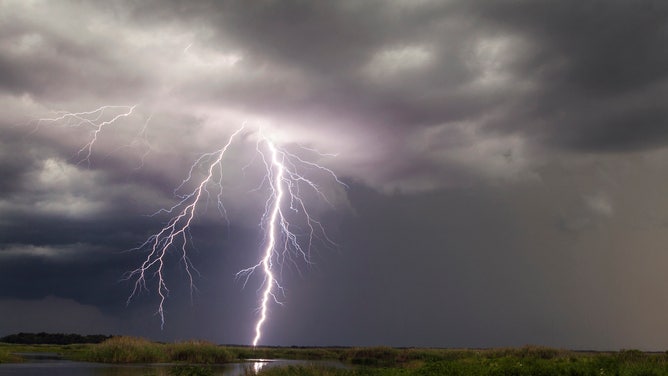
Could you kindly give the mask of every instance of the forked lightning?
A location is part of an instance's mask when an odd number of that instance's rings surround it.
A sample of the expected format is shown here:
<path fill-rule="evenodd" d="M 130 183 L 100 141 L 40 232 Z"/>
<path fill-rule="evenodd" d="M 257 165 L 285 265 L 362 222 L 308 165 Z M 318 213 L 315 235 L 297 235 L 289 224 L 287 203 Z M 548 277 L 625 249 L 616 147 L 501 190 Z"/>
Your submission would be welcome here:
<path fill-rule="evenodd" d="M 278 146 L 260 130 L 255 148 L 262 161 L 265 172 L 263 183 L 267 186 L 268 194 L 259 228 L 265 232 L 265 244 L 258 263 L 237 273 L 237 277 L 248 279 L 255 272 L 260 271 L 264 277 L 260 295 L 259 314 L 256 323 L 252 345 L 257 347 L 262 337 L 262 329 L 268 317 L 270 301 L 279 302 L 275 292 L 280 289 L 275 266 L 286 260 L 298 257 L 308 263 L 310 249 L 316 238 L 329 244 L 334 244 L 327 236 L 321 223 L 310 215 L 299 191 L 310 188 L 318 196 L 327 200 L 314 181 L 301 172 L 315 169 L 328 175 L 338 184 L 345 185 L 330 169 L 304 159 Z M 241 127 L 232 134 L 225 145 L 217 151 L 203 155 L 192 165 L 188 174 L 176 191 L 194 183 L 196 187 L 188 193 L 179 195 L 180 201 L 170 208 L 162 209 L 157 213 L 167 213 L 172 215 L 166 226 L 151 236 L 135 250 L 147 250 L 148 254 L 140 266 L 126 275 L 127 280 L 134 280 L 134 287 L 128 302 L 142 290 L 148 290 L 149 277 L 155 277 L 159 300 L 157 313 L 163 327 L 165 323 L 164 305 L 169 293 L 164 269 L 168 252 L 173 249 L 178 250 L 192 290 L 195 286 L 192 271 L 196 271 L 188 256 L 189 230 L 198 210 L 211 196 L 209 189 L 216 187 L 216 203 L 222 215 L 227 215 L 223 200 L 223 177 L 225 170 L 224 159 L 229 148 L 245 127 Z M 196 169 L 204 167 L 207 173 L 196 182 Z M 291 218 L 299 217 L 300 226 L 296 225 Z"/>
<path fill-rule="evenodd" d="M 260 294 L 259 313 L 254 329 L 252 345 L 257 347 L 262 337 L 262 329 L 267 320 L 271 301 L 279 302 L 275 291 L 281 290 L 276 267 L 288 259 L 294 263 L 297 257 L 310 264 L 309 252 L 316 239 L 330 245 L 334 244 L 328 237 L 321 223 L 309 214 L 302 192 L 307 189 L 328 203 L 327 198 L 315 182 L 308 177 L 304 172 L 317 170 L 320 176 L 327 176 L 336 183 L 345 186 L 331 170 L 314 162 L 309 161 L 277 145 L 271 138 L 259 129 L 255 150 L 262 161 L 264 173 L 261 185 L 267 189 L 267 197 L 259 226 L 264 233 L 265 242 L 258 263 L 237 273 L 237 278 L 245 278 L 244 287 L 254 272 L 262 272 L 263 282 L 259 289 Z M 178 202 L 171 207 L 161 209 L 154 214 L 167 214 L 171 216 L 166 225 L 133 250 L 143 250 L 148 253 L 140 266 L 125 274 L 125 279 L 133 282 L 133 289 L 127 300 L 128 304 L 141 290 L 150 290 L 149 284 L 155 280 L 157 294 L 159 298 L 157 312 L 163 328 L 165 324 L 165 304 L 170 292 L 165 275 L 167 256 L 170 251 L 176 250 L 184 267 L 192 293 L 195 287 L 193 273 L 198 271 L 189 259 L 190 229 L 201 206 L 205 207 L 212 196 L 211 190 L 216 189 L 216 203 L 221 215 L 227 219 L 227 212 L 223 203 L 225 166 L 225 157 L 230 147 L 246 128 L 245 124 L 233 133 L 222 148 L 202 155 L 193 163 L 187 176 L 175 190 Z M 36 124 L 53 123 L 68 126 L 90 128 L 90 140 L 78 150 L 78 163 L 86 162 L 90 166 L 90 159 L 99 135 L 105 128 L 132 114 L 136 106 L 103 106 L 92 111 L 80 112 L 58 112 L 56 117 L 39 119 Z M 140 135 L 144 143 L 145 132 L 150 116 L 144 124 Z M 185 194 L 179 193 L 188 186 L 195 187 Z M 207 171 L 198 179 L 197 170 Z M 318 153 L 313 149 L 303 147 L 310 153 Z M 142 164 L 148 152 L 148 148 L 142 156 Z M 332 154 L 318 154 L 321 158 Z"/>

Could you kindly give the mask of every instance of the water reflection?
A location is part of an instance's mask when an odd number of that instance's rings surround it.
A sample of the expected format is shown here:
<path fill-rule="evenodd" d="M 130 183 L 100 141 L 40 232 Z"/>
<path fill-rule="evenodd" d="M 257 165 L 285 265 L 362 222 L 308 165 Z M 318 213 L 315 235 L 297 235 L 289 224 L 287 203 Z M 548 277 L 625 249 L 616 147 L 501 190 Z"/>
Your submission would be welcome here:
<path fill-rule="evenodd" d="M 253 370 L 257 373 L 262 369 L 265 364 L 265 362 L 257 361 L 255 362 L 253 362 Z"/>

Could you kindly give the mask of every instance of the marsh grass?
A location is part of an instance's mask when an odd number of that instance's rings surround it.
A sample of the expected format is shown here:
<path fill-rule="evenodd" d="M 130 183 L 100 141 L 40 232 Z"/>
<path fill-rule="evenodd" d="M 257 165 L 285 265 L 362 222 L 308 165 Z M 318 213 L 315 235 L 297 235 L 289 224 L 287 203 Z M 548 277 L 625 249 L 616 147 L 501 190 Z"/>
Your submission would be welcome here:
<path fill-rule="evenodd" d="M 190 341 L 171 344 L 155 343 L 142 338 L 130 337 L 113 337 L 97 345 L 90 345 L 86 353 L 79 360 L 107 363 L 167 363 L 214 364 L 226 363 L 236 360 L 233 354 L 224 347 L 203 341 Z"/>
<path fill-rule="evenodd" d="M 237 360 L 237 356 L 224 347 L 203 341 L 189 341 L 166 345 L 170 361 L 175 362 L 179 362 L 205 364 L 217 364 L 228 363 Z"/>
<path fill-rule="evenodd" d="M 170 368 L 168 372 L 170 376 L 213 376 L 214 372 L 212 368 L 196 365 L 178 365 Z"/>
<path fill-rule="evenodd" d="M 444 360 L 424 363 L 416 367 L 364 367 L 348 369 L 301 366 L 278 367 L 264 369 L 256 373 L 249 370 L 245 376 L 286 376 L 290 375 L 307 376 L 434 376 L 438 375 L 459 376 L 600 376 L 608 375 L 625 376 L 659 376 L 668 375 L 668 369 L 665 364 L 654 362 L 632 362 L 622 361 L 613 356 L 603 355 L 589 355 L 571 359 L 565 358 L 543 359 L 533 359 L 512 357 L 486 358 L 463 358 L 455 360 Z"/>
<path fill-rule="evenodd" d="M 601 376 L 607 375 L 628 376 L 668 376 L 668 355 L 664 353 L 646 353 L 636 350 L 624 350 L 617 352 L 593 353 L 577 352 L 533 346 L 519 348 L 480 350 L 420 349 L 368 348 L 354 348 L 342 350 L 340 358 L 355 366 L 347 369 L 306 366 L 293 366 L 262 369 L 258 374 L 249 369 L 246 376 L 281 376 L 285 375 L 318 376 L 423 376 L 440 375 L 467 376 L 471 375 L 480 376 Z"/>
<path fill-rule="evenodd" d="M 164 350 L 164 345 L 152 342 L 142 338 L 128 337 L 113 337 L 95 346 L 91 346 L 88 353 L 86 353 L 84 359 L 92 362 L 113 363 L 155 363 L 167 361 L 167 354 Z"/>
<path fill-rule="evenodd" d="M 268 367 L 257 373 L 250 368 L 246 370 L 246 375 L 273 376 L 293 375 L 302 376 L 428 376 L 433 375 L 474 376 L 557 376 L 561 375 L 578 376 L 668 376 L 668 353 L 647 353 L 636 350 L 624 350 L 616 352 L 577 352 L 537 346 L 478 350 L 474 349 L 426 349 L 375 347 L 341 348 L 293 348 L 277 347 L 256 348 L 236 346 L 219 346 L 205 341 L 191 341 L 169 344 L 157 343 L 134 337 L 114 337 L 100 344 L 60 345 L 32 345 L 0 344 L 0 362 L 18 362 L 22 360 L 12 353 L 29 352 L 47 352 L 61 354 L 65 359 L 110 363 L 176 363 L 169 371 L 176 376 L 209 375 L 211 370 L 207 364 L 217 364 L 256 358 L 275 359 L 338 360 L 351 366 L 343 368 L 303 365 L 303 366 Z"/>

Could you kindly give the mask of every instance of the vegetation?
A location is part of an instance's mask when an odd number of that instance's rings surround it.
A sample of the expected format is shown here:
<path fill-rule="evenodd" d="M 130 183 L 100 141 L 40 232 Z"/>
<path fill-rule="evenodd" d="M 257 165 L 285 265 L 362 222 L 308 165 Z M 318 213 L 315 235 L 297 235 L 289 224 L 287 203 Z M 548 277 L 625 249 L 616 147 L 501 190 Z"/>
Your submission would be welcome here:
<path fill-rule="evenodd" d="M 208 367 L 204 367 L 196 365 L 179 365 L 169 368 L 169 375 L 176 376 L 214 376 L 214 371 Z"/>
<path fill-rule="evenodd" d="M 256 373 L 250 368 L 245 372 L 249 376 L 315 375 L 320 376 L 397 376 L 462 375 L 491 376 L 514 375 L 555 376 L 559 375 L 580 376 L 590 376 L 617 375 L 621 376 L 650 375 L 668 375 L 668 353 L 647 353 L 636 350 L 624 350 L 616 352 L 577 352 L 532 346 L 517 348 L 478 350 L 392 348 L 388 347 L 332 348 L 267 347 L 259 348 L 236 346 L 221 346 L 201 341 L 191 341 L 168 344 L 152 342 L 144 339 L 131 337 L 113 337 L 99 344 L 41 345 L 29 345 L 0 343 L 0 363 L 22 361 L 15 353 L 32 352 L 58 353 L 66 359 L 110 363 L 174 363 L 169 369 L 169 375 L 182 376 L 212 375 L 214 371 L 209 365 L 257 358 L 272 359 L 337 360 L 346 367 L 299 366 L 267 367 Z"/>
<path fill-rule="evenodd" d="M 668 353 L 646 353 L 636 350 L 624 350 L 617 352 L 593 353 L 576 352 L 539 347 L 525 347 L 518 349 L 467 350 L 422 349 L 365 348 L 349 349 L 342 352 L 342 356 L 351 363 L 359 366 L 347 368 L 324 368 L 317 366 L 293 366 L 264 369 L 257 373 L 249 369 L 246 375 L 271 376 L 296 375 L 305 376 L 419 376 L 442 375 L 465 376 L 471 375 L 482 376 L 557 376 L 561 375 L 578 376 L 595 376 L 610 375 L 627 376 L 668 375 Z"/>
<path fill-rule="evenodd" d="M 227 363 L 237 359 L 227 348 L 203 341 L 192 341 L 167 344 L 155 343 L 142 338 L 126 337 L 113 337 L 100 344 L 89 347 L 79 360 L 107 363 L 168 363 L 177 362 L 193 364 L 214 364 Z"/>

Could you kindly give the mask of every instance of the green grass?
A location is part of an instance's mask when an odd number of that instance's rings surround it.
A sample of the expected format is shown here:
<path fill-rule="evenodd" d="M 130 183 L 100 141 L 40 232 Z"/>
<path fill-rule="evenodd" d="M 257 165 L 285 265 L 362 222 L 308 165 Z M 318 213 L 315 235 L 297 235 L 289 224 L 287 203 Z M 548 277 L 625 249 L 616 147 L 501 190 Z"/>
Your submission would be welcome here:
<path fill-rule="evenodd" d="M 587 353 L 533 346 L 482 350 L 454 349 L 402 349 L 385 347 L 333 348 L 298 348 L 274 347 L 256 348 L 233 346 L 219 346 L 208 342 L 192 341 L 165 344 L 132 337 L 114 337 L 100 344 L 56 345 L 32 345 L 0 344 L 0 363 L 22 361 L 12 353 L 29 352 L 58 353 L 66 359 L 110 363 L 175 363 L 169 373 L 179 376 L 209 375 L 213 371 L 206 364 L 219 364 L 254 358 L 277 359 L 338 360 L 348 365 L 348 369 L 317 366 L 301 366 L 269 367 L 260 371 L 257 375 L 262 376 L 300 375 L 333 376 L 428 376 L 433 375 L 472 376 L 602 376 L 606 375 L 629 376 L 668 376 L 668 353 L 646 353 L 636 350 L 624 350 L 616 352 Z M 251 376 L 257 374 L 249 369 L 246 375 Z"/>
<path fill-rule="evenodd" d="M 25 345 L 0 343 L 0 363 L 15 362 L 22 362 L 21 358 L 10 354 L 25 352 L 44 352 L 60 354 L 63 358 L 71 360 L 107 363 L 178 363 L 203 364 L 220 364 L 249 359 L 263 358 L 272 359 L 339 360 L 344 349 L 276 347 L 263 347 L 221 346 L 203 341 L 189 341 L 165 344 L 134 337 L 118 336 L 109 339 L 99 344 L 53 345 Z"/>
<path fill-rule="evenodd" d="M 95 362 L 110 363 L 170 363 L 207 364 L 218 364 L 231 362 L 237 359 L 234 354 L 224 347 L 203 341 L 191 341 L 166 344 L 151 342 L 145 339 L 132 337 L 114 337 L 96 345 L 90 345 L 85 352 L 75 359 Z"/>
<path fill-rule="evenodd" d="M 247 376 L 286 376 L 290 375 L 311 376 L 433 376 L 440 375 L 461 376 L 591 376 L 613 375 L 624 376 L 653 376 L 668 375 L 668 369 L 665 364 L 654 363 L 620 362 L 613 357 L 595 356 L 571 361 L 562 359 L 552 360 L 539 360 L 524 362 L 512 357 L 493 359 L 462 359 L 446 361 L 427 362 L 418 366 L 406 367 L 366 367 L 346 369 L 334 368 L 325 368 L 314 366 L 295 366 L 268 368 L 256 373 L 248 370 Z"/>
<path fill-rule="evenodd" d="M 81 361 L 108 363 L 177 363 L 200 364 L 219 364 L 232 362 L 238 360 L 236 354 L 228 348 L 203 341 L 190 341 L 167 344 L 152 342 L 145 339 L 132 337 L 113 337 L 99 344 L 47 345 L 24 345 L 0 343 L 0 363 L 9 363 L 22 362 L 24 359 L 12 354 L 19 353 L 57 353 L 65 359 Z"/>
<path fill-rule="evenodd" d="M 126 337 L 114 337 L 95 346 L 91 346 L 81 359 L 94 362 L 111 363 L 152 363 L 165 362 L 167 359 L 167 353 L 165 350 L 164 345 L 152 342 L 142 338 Z"/>
<path fill-rule="evenodd" d="M 530 346 L 516 349 L 467 350 L 369 348 L 356 348 L 343 350 L 340 357 L 355 366 L 347 369 L 312 366 L 293 366 L 263 369 L 257 375 L 264 376 L 300 375 L 305 376 L 423 376 L 440 375 L 463 376 L 601 376 L 605 375 L 636 376 L 668 375 L 668 355 L 664 353 L 645 353 L 635 350 L 600 353 L 585 353 Z M 249 370 L 247 376 L 256 375 L 253 371 Z"/>
<path fill-rule="evenodd" d="M 195 365 L 177 365 L 169 368 L 169 375 L 174 376 L 213 376 L 214 372 L 212 368 Z"/>

